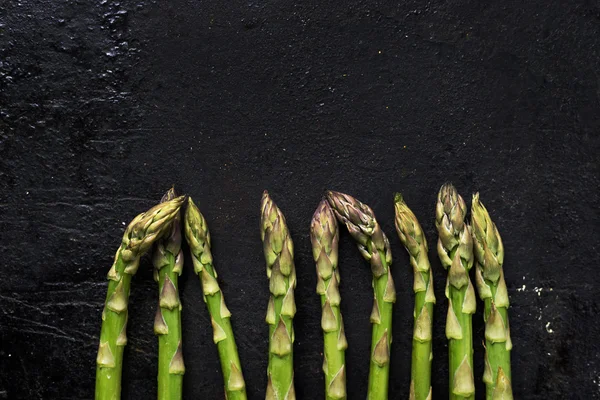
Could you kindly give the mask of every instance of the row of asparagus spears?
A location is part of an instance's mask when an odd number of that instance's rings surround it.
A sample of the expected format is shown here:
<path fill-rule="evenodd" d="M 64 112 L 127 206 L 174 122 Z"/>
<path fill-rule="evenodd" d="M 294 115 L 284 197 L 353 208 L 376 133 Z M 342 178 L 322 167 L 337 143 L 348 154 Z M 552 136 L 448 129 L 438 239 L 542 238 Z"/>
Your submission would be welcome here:
<path fill-rule="evenodd" d="M 141 256 L 153 248 L 154 279 L 158 284 L 159 301 L 153 329 L 158 338 L 158 400 L 179 400 L 182 396 L 182 384 L 185 371 L 182 348 L 181 309 L 178 281 L 183 269 L 182 229 L 189 248 L 194 271 L 199 277 L 220 359 L 226 400 L 242 400 L 247 398 L 244 378 L 231 323 L 231 315 L 218 282 L 211 252 L 210 233 L 205 219 L 191 198 L 179 196 L 171 188 L 156 206 L 134 218 L 127 228 L 108 275 L 109 284 L 103 313 L 99 347 L 97 355 L 96 400 L 120 399 L 123 351 L 127 341 L 128 302 L 131 280 L 138 268 Z M 475 285 L 484 305 L 485 337 L 485 367 L 483 375 L 488 400 L 512 400 L 510 358 L 511 344 L 508 317 L 509 300 L 503 273 L 504 252 L 501 238 L 478 194 L 473 195 L 470 226 L 466 221 L 467 206 L 451 183 L 440 188 L 436 205 L 437 251 L 447 275 L 445 290 L 448 306 L 445 331 L 449 349 L 449 399 L 474 399 L 472 315 L 476 312 L 475 288 L 468 273 L 475 264 Z M 311 221 L 310 234 L 317 275 L 317 291 L 322 305 L 321 325 L 323 332 L 323 367 L 326 399 L 347 399 L 345 353 L 348 346 L 340 306 L 340 273 L 338 266 L 339 220 L 357 243 L 360 253 L 371 267 L 374 302 L 371 314 L 372 336 L 367 396 L 369 400 L 388 399 L 393 306 L 396 296 L 391 267 L 392 258 L 390 244 L 369 206 L 346 194 L 329 191 L 318 206 Z M 265 190 L 261 202 L 261 234 L 270 293 L 265 320 L 269 327 L 269 352 L 265 400 L 295 400 L 293 357 L 296 273 L 294 263 L 294 248 L 284 215 Z M 413 291 L 415 295 L 410 400 L 432 400 L 431 378 L 433 307 L 436 301 L 426 239 L 420 224 L 400 194 L 395 195 L 395 224 L 398 235 L 408 253 L 414 273 Z M 187 206 L 182 219 L 181 208 L 187 199 Z"/>

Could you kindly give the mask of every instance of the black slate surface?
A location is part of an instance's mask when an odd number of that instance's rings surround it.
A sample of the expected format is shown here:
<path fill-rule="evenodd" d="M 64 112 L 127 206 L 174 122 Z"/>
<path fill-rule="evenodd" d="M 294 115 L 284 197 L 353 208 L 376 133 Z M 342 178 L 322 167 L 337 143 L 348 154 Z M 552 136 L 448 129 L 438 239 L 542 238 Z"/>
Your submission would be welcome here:
<path fill-rule="evenodd" d="M 392 244 L 398 301 L 395 311 L 390 399 L 408 398 L 412 317 L 411 269 L 393 228 L 392 193 L 400 190 L 421 221 L 432 245 L 436 239 L 432 213 L 437 189 L 446 179 L 454 182 L 467 201 L 478 190 L 501 231 L 507 252 L 505 270 L 510 297 L 515 398 L 522 399 L 600 399 L 600 358 L 598 312 L 599 219 L 598 212 L 600 101 L 600 8 L 597 2 L 579 1 L 543 3 L 458 1 L 451 2 L 283 1 L 210 2 L 206 1 L 76 1 L 8 0 L 0 3 L 0 318 L 0 399 L 92 399 L 94 389 L 95 357 L 108 269 L 126 222 L 155 203 L 171 184 L 195 198 L 210 224 L 217 267 L 233 317 L 250 399 L 262 399 L 266 383 L 267 325 L 263 322 L 268 292 L 258 228 L 260 195 L 267 188 L 286 215 L 296 244 L 298 277 L 295 358 L 297 392 L 300 399 L 322 399 L 320 310 L 308 233 L 309 220 L 325 188 L 348 192 L 372 206 Z M 350 347 L 347 354 L 350 399 L 365 399 L 370 331 L 368 317 L 371 305 L 370 272 L 346 232 L 340 240 L 343 307 Z M 156 341 L 151 328 L 157 295 L 149 261 L 145 258 L 133 284 L 123 392 L 125 400 L 155 398 Z M 198 280 L 187 267 L 182 280 L 186 398 L 223 398 L 219 365 Z M 437 298 L 433 367 L 435 399 L 447 397 L 444 273 L 431 245 Z M 484 398 L 481 382 L 483 326 L 478 313 L 474 319 L 477 398 Z"/>

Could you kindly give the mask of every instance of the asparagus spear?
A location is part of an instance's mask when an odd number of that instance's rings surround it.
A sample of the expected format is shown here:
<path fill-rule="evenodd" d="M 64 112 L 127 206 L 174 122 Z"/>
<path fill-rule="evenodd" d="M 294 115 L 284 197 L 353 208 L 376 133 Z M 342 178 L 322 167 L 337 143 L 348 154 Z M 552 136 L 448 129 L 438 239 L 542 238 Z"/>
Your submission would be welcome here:
<path fill-rule="evenodd" d="M 448 270 L 445 293 L 449 303 L 446 325 L 446 335 L 449 341 L 450 399 L 474 399 L 475 389 L 473 375 L 472 321 L 472 315 L 476 309 L 476 300 L 473 286 L 468 274 L 473 264 L 473 245 L 470 228 L 464 220 L 467 210 L 464 200 L 457 192 L 453 185 L 445 184 L 440 188 L 436 209 L 436 225 L 439 235 L 437 248 L 439 257 L 443 266 Z"/>
<path fill-rule="evenodd" d="M 168 231 L 171 222 L 178 212 L 184 200 L 183 196 L 158 205 L 134 218 L 128 226 L 123 236 L 122 243 L 115 256 L 114 262 L 108 273 L 109 284 L 104 308 L 102 314 L 102 324 L 97 358 L 96 385 L 95 396 L 96 400 L 114 400 L 120 398 L 123 351 L 127 341 L 126 330 L 128 302 L 131 278 L 136 273 L 141 255 L 145 253 L 159 237 Z"/>
<path fill-rule="evenodd" d="M 472 197 L 471 218 L 474 242 L 474 250 L 476 262 L 476 284 L 480 297 L 484 302 L 484 312 L 486 345 L 485 366 L 483 380 L 486 385 L 486 400 L 512 400 L 510 353 L 512 346 L 508 318 L 509 299 L 503 271 L 504 249 L 500 235 L 487 210 L 480 201 L 478 192 Z"/>
<path fill-rule="evenodd" d="M 264 191 L 261 202 L 261 236 L 269 281 L 269 287 L 271 294 L 267 308 L 266 321 L 269 325 L 269 360 L 267 373 L 268 381 L 265 400 L 295 400 L 293 360 L 293 345 L 294 339 L 293 318 L 296 312 L 294 296 L 294 289 L 296 285 L 296 275 L 293 257 L 293 243 L 286 225 L 285 217 L 270 197 L 267 191 Z"/>
<path fill-rule="evenodd" d="M 243 400 L 247 399 L 244 377 L 230 320 L 231 314 L 225 303 L 224 296 L 217 281 L 217 274 L 214 268 L 210 247 L 210 235 L 206 221 L 190 197 L 185 216 L 185 233 L 187 242 L 190 248 L 195 272 L 201 280 L 204 300 L 210 313 L 213 330 L 213 340 L 217 347 L 219 354 L 224 381 L 226 399 L 231 400 Z"/>
<path fill-rule="evenodd" d="M 392 310 L 396 295 L 390 267 L 392 259 L 389 241 L 379 225 L 371 208 L 352 197 L 343 193 L 328 191 L 327 198 L 335 214 L 340 221 L 345 224 L 351 235 L 356 240 L 360 252 L 366 260 L 370 262 L 373 275 L 374 301 L 373 308 L 370 319 L 373 324 L 368 393 L 368 400 L 378 400 L 387 399 L 388 395 L 390 355 L 390 348 L 392 336 Z"/>
<path fill-rule="evenodd" d="M 183 375 L 185 371 L 182 350 L 181 323 L 181 305 L 178 290 L 178 278 L 182 271 L 183 263 L 183 254 L 181 250 L 181 233 L 180 212 L 178 211 L 174 217 L 167 235 L 156 242 L 153 259 L 155 279 L 158 283 L 159 293 L 159 302 L 154 323 L 154 331 L 158 338 L 159 349 L 158 376 L 158 400 L 180 400 L 182 396 Z M 176 197 L 173 187 L 162 197 L 161 204 Z"/>
<path fill-rule="evenodd" d="M 338 240 L 339 236 L 338 225 L 334 214 L 326 199 L 320 202 L 313 216 L 310 230 L 313 254 L 317 268 L 317 292 L 320 296 L 322 308 L 321 326 L 323 330 L 324 340 L 324 356 L 323 369 L 325 376 L 325 389 L 326 399 L 347 399 L 346 388 L 345 352 L 348 345 L 344 331 L 344 327 L 340 307 L 340 293 L 338 287 L 340 280 L 340 274 L 337 268 L 338 262 Z"/>
<path fill-rule="evenodd" d="M 432 345 L 432 329 L 433 307 L 436 300 L 433 289 L 433 278 L 427 254 L 428 247 L 425 235 L 416 217 L 404 201 L 400 193 L 395 193 L 395 224 L 398 235 L 409 254 L 414 273 L 414 282 L 413 289 L 415 293 L 414 323 L 412 357 L 410 399 L 419 400 L 432 400 L 431 377 Z"/>

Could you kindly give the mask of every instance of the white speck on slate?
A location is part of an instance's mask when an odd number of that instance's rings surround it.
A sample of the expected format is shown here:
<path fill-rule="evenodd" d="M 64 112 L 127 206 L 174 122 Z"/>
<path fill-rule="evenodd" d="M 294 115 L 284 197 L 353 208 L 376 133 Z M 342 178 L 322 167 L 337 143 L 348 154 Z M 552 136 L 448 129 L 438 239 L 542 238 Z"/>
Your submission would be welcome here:
<path fill-rule="evenodd" d="M 550 329 L 550 324 L 552 323 L 548 322 L 547 322 L 545 327 L 547 332 L 550 333 L 554 333 L 553 329 L 551 327 Z"/>

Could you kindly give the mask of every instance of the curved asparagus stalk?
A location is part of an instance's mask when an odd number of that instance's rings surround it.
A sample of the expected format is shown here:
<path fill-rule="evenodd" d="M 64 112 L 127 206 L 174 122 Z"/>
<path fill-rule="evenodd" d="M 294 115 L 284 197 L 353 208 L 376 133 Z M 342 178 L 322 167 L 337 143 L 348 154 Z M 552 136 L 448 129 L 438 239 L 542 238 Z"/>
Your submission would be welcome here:
<path fill-rule="evenodd" d="M 270 297 L 265 321 L 269 324 L 269 346 L 268 381 L 265 400 L 295 400 L 293 360 L 293 345 L 294 339 L 293 318 L 296 312 L 296 307 L 294 297 L 294 290 L 296 286 L 296 275 L 293 257 L 293 243 L 286 225 L 285 217 L 270 197 L 267 191 L 264 191 L 261 202 L 261 236 L 269 281 Z"/>
<path fill-rule="evenodd" d="M 217 347 L 219 354 L 224 381 L 226 399 L 231 400 L 243 400 L 247 399 L 244 377 L 230 320 L 231 314 L 226 305 L 223 294 L 217 281 L 217 274 L 214 268 L 210 247 L 210 235 L 206 221 L 190 197 L 185 216 L 185 233 L 187 242 L 190 248 L 195 273 L 199 275 L 202 284 L 203 296 L 209 312 L 213 329 L 213 340 Z"/>
<path fill-rule="evenodd" d="M 348 345 L 344 331 L 344 327 L 340 307 L 340 293 L 338 287 L 340 280 L 340 274 L 337 268 L 338 262 L 338 243 L 339 233 L 336 218 L 326 199 L 320 202 L 313 216 L 310 231 L 313 255 L 317 268 L 317 292 L 320 296 L 322 308 L 321 326 L 323 330 L 324 340 L 324 356 L 323 369 L 325 376 L 325 389 L 326 399 L 347 399 L 346 388 L 345 352 Z"/>
<path fill-rule="evenodd" d="M 180 400 L 182 396 L 183 375 L 185 371 L 182 350 L 181 321 L 181 306 L 178 288 L 178 279 L 182 271 L 183 263 L 183 254 L 181 250 L 181 221 L 179 210 L 174 217 L 167 235 L 156 242 L 153 257 L 154 277 L 158 284 L 159 294 L 159 302 L 154 323 L 154 331 L 158 338 L 158 400 Z M 161 204 L 176 197 L 173 187 L 162 197 Z"/>
<path fill-rule="evenodd" d="M 512 346 L 508 318 L 509 299 L 503 271 L 504 249 L 500 235 L 487 210 L 480 201 L 478 192 L 472 198 L 471 216 L 476 264 L 476 284 L 480 297 L 484 302 L 485 337 L 486 343 L 485 367 L 483 380 L 486 385 L 486 400 L 512 400 L 510 353 Z"/>
<path fill-rule="evenodd" d="M 168 231 L 171 222 L 178 212 L 184 200 L 182 196 L 156 206 L 134 218 L 128 226 L 123 236 L 122 243 L 115 256 L 114 262 L 108 273 L 109 282 L 105 304 L 102 314 L 102 324 L 97 358 L 96 383 L 95 396 L 96 400 L 114 400 L 120 398 L 123 354 L 124 347 L 127 342 L 126 330 L 128 302 L 131 278 L 136 273 L 141 255 L 148 251 L 156 239 Z"/>
<path fill-rule="evenodd" d="M 370 319 L 373 325 L 368 393 L 368 400 L 382 400 L 388 398 L 390 353 L 390 348 L 392 337 L 392 310 L 396 295 L 390 267 L 392 259 L 389 241 L 379 225 L 371 208 L 352 197 L 343 193 L 328 191 L 327 196 L 329 203 L 338 219 L 345 224 L 352 237 L 356 240 L 360 252 L 365 259 L 370 262 L 373 275 L 374 301 L 373 308 Z"/>
<path fill-rule="evenodd" d="M 473 245 L 470 228 L 464 221 L 467 210 L 464 200 L 457 192 L 453 185 L 445 184 L 440 188 L 436 209 L 436 225 L 439 235 L 437 250 L 442 264 L 448 271 L 445 293 L 449 303 L 446 325 L 446 335 L 449 341 L 450 399 L 474 399 L 475 389 L 473 375 L 472 321 L 472 315 L 476 309 L 475 291 L 469 276 L 469 271 L 473 264 Z"/>
<path fill-rule="evenodd" d="M 428 247 L 425 235 L 416 217 L 404 201 L 400 193 L 395 194 L 395 224 L 398 235 L 409 254 L 414 273 L 414 282 L 413 289 L 415 293 L 414 322 L 410 394 L 410 400 L 432 400 L 431 377 L 432 347 L 432 329 L 433 307 L 436 300 L 433 289 L 433 278 L 427 254 Z"/>

